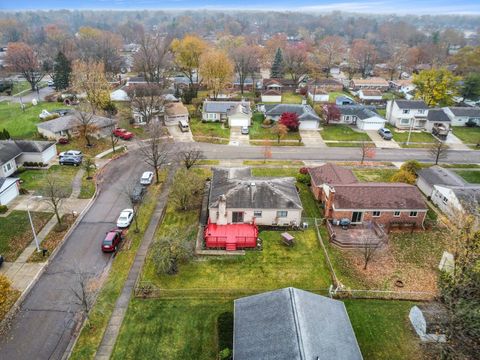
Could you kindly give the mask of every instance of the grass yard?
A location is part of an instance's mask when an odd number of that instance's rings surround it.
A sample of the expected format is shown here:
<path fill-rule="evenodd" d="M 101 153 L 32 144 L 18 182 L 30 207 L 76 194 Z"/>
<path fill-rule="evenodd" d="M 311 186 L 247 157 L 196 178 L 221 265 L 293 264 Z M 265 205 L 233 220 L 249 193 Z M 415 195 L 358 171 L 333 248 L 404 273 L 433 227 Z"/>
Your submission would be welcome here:
<path fill-rule="evenodd" d="M 42 188 L 46 187 L 46 174 L 52 174 L 56 180 L 58 184 L 62 187 L 65 197 L 69 197 L 72 190 L 72 181 L 79 169 L 74 166 L 67 166 L 53 165 L 47 170 L 25 170 L 18 175 L 22 182 L 20 187 L 33 192 L 38 195 L 43 195 Z"/>
<path fill-rule="evenodd" d="M 459 175 L 466 181 L 470 183 L 476 184 L 480 184 L 480 171 L 470 170 L 456 170 L 458 171 L 454 171 Z"/>
<path fill-rule="evenodd" d="M 324 140 L 349 141 L 371 141 L 371 140 L 367 133 L 354 131 L 352 128 L 346 125 L 342 125 L 334 125 L 324 126 L 322 131 L 320 131 L 321 135 Z"/>
<path fill-rule="evenodd" d="M 25 211 L 12 211 L 7 217 L 0 217 L 0 252 L 4 257 L 6 261 L 10 262 L 15 260 L 25 248 L 33 239 L 33 235 L 27 212 Z M 41 231 L 41 230 L 54 214 L 43 212 L 31 212 L 32 220 L 37 233 Z"/>
<path fill-rule="evenodd" d="M 266 162 L 263 160 L 244 160 L 242 165 L 247 165 L 247 166 L 251 165 L 255 166 L 256 165 L 260 165 L 260 166 L 264 165 L 279 166 L 303 166 L 305 162 L 298 160 L 267 160 Z"/>
<path fill-rule="evenodd" d="M 223 126 L 223 124 L 219 122 L 203 122 L 198 119 L 192 118 L 189 123 L 191 131 L 193 136 L 196 141 L 220 143 L 224 142 L 228 142 L 230 135 L 230 129 Z M 218 137 L 220 139 L 214 139 Z"/>
<path fill-rule="evenodd" d="M 58 144 L 56 145 L 58 153 L 69 150 L 73 149 L 82 151 L 85 156 L 89 157 L 93 157 L 100 153 L 109 149 L 111 149 L 111 142 L 110 137 L 102 138 L 98 139 L 94 138 L 91 139 L 91 144 L 94 146 L 87 147 L 84 139 L 76 137 L 77 138 L 71 138 L 68 144 Z M 117 143 L 116 148 L 122 145 Z"/>
<path fill-rule="evenodd" d="M 203 160 L 199 160 L 196 165 L 218 165 L 220 164 L 220 160 L 204 159 Z"/>
<path fill-rule="evenodd" d="M 471 144 L 475 145 L 479 143 L 480 143 L 480 127 L 475 127 L 471 128 L 469 127 L 453 127 L 453 134 L 456 136 L 466 144 Z"/>
<path fill-rule="evenodd" d="M 390 182 L 391 177 L 399 170 L 396 169 L 353 169 L 354 174 L 360 182 Z"/>
<path fill-rule="evenodd" d="M 23 139 L 38 139 L 36 124 L 41 122 L 39 115 L 43 109 L 49 110 L 64 108 L 64 105 L 56 102 L 51 103 L 47 102 L 43 102 L 36 106 L 29 104 L 25 104 L 26 108 L 24 112 L 22 111 L 19 103 L 11 103 L 4 101 L 6 102 L 0 102 L 0 130 L 6 128 L 10 134 L 12 138 Z"/>
<path fill-rule="evenodd" d="M 21 92 L 28 90 L 31 90 L 31 84 L 26 81 L 19 81 L 15 82 L 13 87 L 12 96 L 14 96 Z"/>
<path fill-rule="evenodd" d="M 360 147 L 362 146 L 361 142 L 330 142 L 326 141 L 325 144 L 329 147 Z M 373 142 L 369 142 L 372 147 L 376 147 L 374 143 Z"/>
<path fill-rule="evenodd" d="M 340 96 L 345 96 L 352 97 L 351 95 L 346 93 L 340 92 L 330 92 L 329 95 L 329 102 L 335 102 L 336 98 Z"/>
<path fill-rule="evenodd" d="M 113 305 L 120 294 L 128 275 L 130 268 L 133 263 L 135 256 L 146 229 L 149 223 L 162 187 L 162 185 L 156 185 L 152 184 L 149 188 L 148 196 L 144 196 L 146 200 L 139 209 L 138 222 L 140 232 L 136 233 L 129 231 L 126 241 L 121 249 L 114 258 L 108 277 L 99 294 L 95 304 L 90 313 L 90 326 L 85 326 L 82 330 L 73 350 L 70 359 L 75 360 L 93 359 L 96 351 L 102 339 L 106 327 L 113 310 Z M 162 172 L 162 182 L 166 177 L 166 172 Z"/>
<path fill-rule="evenodd" d="M 252 126 L 250 127 L 250 131 L 249 135 L 251 140 L 261 140 L 265 139 L 272 140 L 272 145 L 277 142 L 277 136 L 272 132 L 272 128 L 264 128 L 261 126 L 264 119 L 263 114 L 259 113 L 255 113 L 253 116 Z M 297 140 L 297 141 L 301 140 L 300 134 L 298 131 L 294 132 L 289 131 L 281 140 Z"/>
<path fill-rule="evenodd" d="M 410 141 L 411 144 L 407 145 L 405 143 L 407 143 L 409 131 L 404 131 L 400 132 L 390 125 L 386 123 L 386 127 L 392 132 L 393 136 L 393 140 L 399 143 L 401 147 L 428 147 L 428 144 L 414 144 L 417 143 L 435 143 L 435 139 L 432 134 L 424 131 L 418 132 L 411 132 Z"/>
<path fill-rule="evenodd" d="M 82 178 L 82 183 L 80 193 L 78 197 L 80 199 L 88 199 L 92 198 L 95 192 L 95 181 L 92 177 L 92 179 L 87 179 L 86 173 Z M 93 170 L 91 176 L 93 177 Z"/>

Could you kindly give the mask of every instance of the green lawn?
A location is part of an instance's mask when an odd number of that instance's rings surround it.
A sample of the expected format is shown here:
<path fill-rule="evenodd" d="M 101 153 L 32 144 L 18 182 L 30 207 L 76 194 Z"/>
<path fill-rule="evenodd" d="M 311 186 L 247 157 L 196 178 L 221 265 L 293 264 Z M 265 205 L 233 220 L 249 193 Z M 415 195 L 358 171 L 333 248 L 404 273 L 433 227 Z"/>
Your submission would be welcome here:
<path fill-rule="evenodd" d="M 349 94 L 342 92 L 330 92 L 329 95 L 329 102 L 335 102 L 336 98 L 340 96 L 347 96 L 351 98 L 353 97 Z"/>
<path fill-rule="evenodd" d="M 329 147 L 361 147 L 363 143 L 359 142 L 325 142 L 325 144 Z M 373 142 L 369 142 L 370 146 L 375 147 L 376 147 L 374 143 Z"/>
<path fill-rule="evenodd" d="M 13 96 L 17 94 L 26 90 L 30 90 L 31 88 L 31 84 L 26 81 L 19 81 L 14 83 L 12 94 Z"/>
<path fill-rule="evenodd" d="M 24 249 L 33 239 L 33 235 L 27 212 L 25 211 L 12 211 L 7 217 L 0 217 L 0 252 L 4 257 L 6 261 L 14 261 Z M 52 213 L 38 212 L 31 212 L 32 219 L 37 234 L 49 220 L 52 216 Z"/>
<path fill-rule="evenodd" d="M 82 182 L 80 194 L 79 194 L 78 198 L 83 199 L 87 199 L 92 198 L 95 192 L 95 180 L 93 179 L 87 179 L 86 175 L 85 174 L 82 178 Z M 91 175 L 92 177 L 93 175 L 93 171 Z"/>
<path fill-rule="evenodd" d="M 371 141 L 370 137 L 365 132 L 359 132 L 352 130 L 352 128 L 346 125 L 329 125 L 322 128 L 324 129 L 320 131 L 321 135 L 324 140 L 349 141 Z"/>
<path fill-rule="evenodd" d="M 87 147 L 85 139 L 76 137 L 78 138 L 71 138 L 68 144 L 56 144 L 57 152 L 67 151 L 73 149 L 82 151 L 85 156 L 89 157 L 93 157 L 102 152 L 112 148 L 111 145 L 111 141 L 109 137 L 105 138 L 96 139 L 96 138 L 91 139 L 92 147 Z M 120 145 L 117 142 L 116 149 L 118 149 Z"/>
<path fill-rule="evenodd" d="M 468 182 L 470 182 L 469 183 L 480 184 L 480 171 L 464 170 L 457 170 L 455 172 Z"/>
<path fill-rule="evenodd" d="M 222 123 L 216 122 L 203 122 L 198 119 L 192 118 L 189 123 L 191 131 L 193 136 L 196 141 L 213 142 L 218 142 L 218 140 L 212 139 L 207 139 L 210 137 L 223 139 L 223 141 L 228 141 L 230 137 L 230 129 L 224 127 Z M 222 140 L 219 141 L 222 142 Z"/>
<path fill-rule="evenodd" d="M 283 92 L 282 95 L 282 99 L 281 103 L 292 104 L 301 104 L 304 97 L 302 95 L 290 92 Z M 272 103 L 266 102 L 266 104 L 275 104 L 279 102 Z"/>
<path fill-rule="evenodd" d="M 250 139 L 255 140 L 261 140 L 266 139 L 271 140 L 275 142 L 277 141 L 277 136 L 272 132 L 272 128 L 264 128 L 261 126 L 264 119 L 263 113 L 254 113 L 252 120 L 252 125 L 250 128 Z M 280 140 L 302 140 L 298 131 L 294 132 L 290 131 Z"/>
<path fill-rule="evenodd" d="M 46 186 L 46 175 L 52 173 L 58 184 L 62 187 L 65 197 L 70 196 L 72 189 L 72 180 L 80 168 L 73 166 L 67 166 L 53 165 L 47 170 L 26 170 L 20 173 L 19 176 L 22 182 L 20 187 L 33 192 L 38 195 L 42 195 L 45 193 L 41 190 Z"/>
<path fill-rule="evenodd" d="M 476 127 L 472 128 L 468 127 L 453 127 L 453 132 L 455 136 L 456 136 L 466 144 L 471 144 L 475 145 L 479 143 L 480 143 L 480 127 Z"/>
<path fill-rule="evenodd" d="M 388 123 L 385 127 L 389 128 L 393 135 L 393 139 L 397 142 L 403 147 L 425 147 L 429 145 L 423 144 L 411 144 L 407 145 L 405 143 L 407 143 L 409 131 L 404 131 L 400 132 L 390 125 Z M 410 143 L 433 143 L 436 141 L 432 134 L 424 131 L 420 132 L 411 132 Z"/>
<path fill-rule="evenodd" d="M 354 169 L 353 171 L 358 180 L 362 182 L 390 182 L 391 177 L 399 170 L 395 169 Z"/>
<path fill-rule="evenodd" d="M 305 165 L 304 164 L 304 162 L 299 160 L 266 160 L 266 162 L 263 160 L 244 160 L 242 165 L 258 165 L 263 166 L 261 165 L 282 166 L 296 166 L 296 167 Z"/>
<path fill-rule="evenodd" d="M 41 122 L 39 115 L 43 109 L 50 110 L 64 108 L 64 105 L 56 102 L 51 103 L 47 102 L 43 102 L 36 106 L 32 106 L 31 104 L 26 104 L 26 109 L 23 113 L 19 103 L 0 102 L 0 130 L 6 128 L 9 132 L 12 138 L 27 139 L 38 138 L 36 124 Z"/>

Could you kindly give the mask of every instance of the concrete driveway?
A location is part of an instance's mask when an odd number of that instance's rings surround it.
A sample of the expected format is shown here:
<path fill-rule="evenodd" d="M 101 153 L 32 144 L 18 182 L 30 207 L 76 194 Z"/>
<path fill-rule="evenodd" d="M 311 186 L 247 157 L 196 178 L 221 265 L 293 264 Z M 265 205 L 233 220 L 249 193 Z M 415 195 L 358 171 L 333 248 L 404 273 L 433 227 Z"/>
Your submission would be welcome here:
<path fill-rule="evenodd" d="M 445 142 L 449 147 L 450 149 L 457 150 L 470 150 L 470 148 L 464 144 L 463 143 L 463 142 L 450 131 L 445 141 Z"/>
<path fill-rule="evenodd" d="M 229 145 L 236 146 L 241 146 L 239 145 L 248 146 L 249 144 L 249 135 L 245 135 L 241 134 L 241 127 L 231 127 L 230 130 L 230 138 Z"/>
<path fill-rule="evenodd" d="M 299 130 L 302 141 L 306 147 L 315 147 L 326 148 L 327 146 L 323 140 L 318 130 Z"/>
<path fill-rule="evenodd" d="M 374 143 L 377 148 L 382 148 L 397 149 L 401 148 L 400 145 L 393 140 L 385 140 L 379 135 L 377 131 L 373 130 L 368 130 L 370 131 L 366 131 L 366 132 Z"/>
<path fill-rule="evenodd" d="M 167 128 L 170 134 L 173 138 L 175 142 L 194 142 L 192 134 L 190 130 L 187 132 L 182 132 L 177 125 L 170 125 L 172 126 L 167 126 Z"/>

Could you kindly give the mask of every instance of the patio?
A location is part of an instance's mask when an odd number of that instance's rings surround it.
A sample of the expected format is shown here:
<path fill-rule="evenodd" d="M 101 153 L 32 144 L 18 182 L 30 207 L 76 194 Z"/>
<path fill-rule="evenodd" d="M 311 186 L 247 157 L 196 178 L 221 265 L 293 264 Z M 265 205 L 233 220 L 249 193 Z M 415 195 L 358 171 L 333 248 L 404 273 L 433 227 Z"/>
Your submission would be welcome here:
<path fill-rule="evenodd" d="M 329 238 L 332 243 L 342 248 L 353 248 L 376 247 L 380 247 L 387 243 L 388 237 L 382 228 L 377 223 L 366 223 L 358 225 L 350 225 L 345 229 L 340 226 L 334 226 L 331 222 L 327 221 L 326 223 L 329 235 Z"/>

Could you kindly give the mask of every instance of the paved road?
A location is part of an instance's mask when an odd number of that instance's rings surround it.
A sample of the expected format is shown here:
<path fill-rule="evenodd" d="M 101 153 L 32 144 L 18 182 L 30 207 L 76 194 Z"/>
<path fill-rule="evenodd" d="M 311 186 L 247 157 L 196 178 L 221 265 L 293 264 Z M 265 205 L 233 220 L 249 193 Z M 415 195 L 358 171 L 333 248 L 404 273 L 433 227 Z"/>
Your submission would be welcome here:
<path fill-rule="evenodd" d="M 100 250 L 100 244 L 106 231 L 113 227 L 120 210 L 127 206 L 125 199 L 119 193 L 121 180 L 137 179 L 146 168 L 145 164 L 141 161 L 132 161 L 133 153 L 114 161 L 115 166 L 107 166 L 101 186 L 101 192 L 97 199 L 78 226 L 73 232 L 57 255 L 26 298 L 19 312 L 13 320 L 11 329 L 8 334 L 0 339 L 0 358 L 16 360 L 51 359 L 59 359 L 63 354 L 70 340 L 71 330 L 76 320 L 74 315 L 80 307 L 75 303 L 71 288 L 79 285 L 75 272 L 86 272 L 92 276 L 98 276 L 107 269 L 111 255 L 103 254 Z"/>
<path fill-rule="evenodd" d="M 18 102 L 18 103 L 22 101 L 24 104 L 31 103 L 32 99 L 37 99 L 37 93 L 35 92 L 28 92 L 30 93 L 25 93 L 21 98 L 18 96 L 0 96 L 0 101 L 9 101 Z M 38 98 L 42 101 L 44 100 L 46 96 L 54 92 L 54 91 L 53 87 L 44 87 L 39 90 Z"/>

